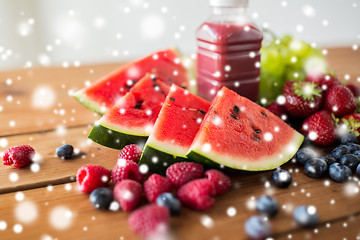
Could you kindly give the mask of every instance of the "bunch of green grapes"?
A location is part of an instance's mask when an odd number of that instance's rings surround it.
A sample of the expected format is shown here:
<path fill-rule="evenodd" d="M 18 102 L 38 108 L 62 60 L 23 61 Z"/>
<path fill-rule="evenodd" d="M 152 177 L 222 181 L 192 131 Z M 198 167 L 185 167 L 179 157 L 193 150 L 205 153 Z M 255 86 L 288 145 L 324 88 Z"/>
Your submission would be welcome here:
<path fill-rule="evenodd" d="M 303 81 L 305 78 L 307 73 L 314 71 L 326 71 L 326 66 L 324 57 L 320 50 L 316 48 L 301 40 L 295 39 L 288 35 L 281 38 L 272 37 L 274 39 L 267 43 L 264 42 L 261 51 L 261 72 L 260 79 L 259 100 L 265 98 L 267 103 L 268 103 L 275 99 L 281 93 L 283 86 L 287 81 L 294 80 Z M 265 100 L 260 102 L 265 103 Z"/>

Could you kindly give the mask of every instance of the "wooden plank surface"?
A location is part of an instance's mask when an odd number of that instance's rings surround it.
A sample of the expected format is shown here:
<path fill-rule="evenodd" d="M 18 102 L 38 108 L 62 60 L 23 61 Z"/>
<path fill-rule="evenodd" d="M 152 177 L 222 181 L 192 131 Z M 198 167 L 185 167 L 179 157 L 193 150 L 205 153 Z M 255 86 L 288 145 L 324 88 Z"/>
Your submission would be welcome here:
<path fill-rule="evenodd" d="M 100 146 L 87 140 L 87 135 L 93 122 L 99 118 L 78 103 L 69 95 L 69 91 L 77 90 L 84 85 L 85 81 L 92 81 L 118 66 L 118 64 L 86 66 L 77 68 L 59 68 L 29 69 L 0 73 L 0 152 L 11 146 L 22 144 L 31 144 L 41 157 L 40 172 L 33 173 L 29 167 L 22 169 L 0 166 L 0 228 L 3 220 L 7 223 L 7 228 L 0 231 L 0 239 L 43 239 L 47 236 L 59 239 L 96 239 L 102 237 L 108 239 L 137 239 L 127 226 L 127 212 L 105 212 L 94 210 L 88 201 L 88 196 L 77 192 L 73 177 L 80 166 L 89 163 L 96 163 L 111 169 L 116 160 L 117 151 Z M 216 199 L 217 203 L 211 211 L 204 213 L 184 209 L 180 217 L 172 220 L 171 225 L 175 239 L 246 239 L 243 229 L 244 221 L 256 212 L 248 207 L 254 202 L 250 199 L 268 193 L 276 197 L 282 206 L 280 213 L 271 221 L 274 229 L 276 239 L 348 239 L 360 239 L 359 225 L 360 203 L 359 183 L 356 179 L 346 184 L 339 184 L 327 179 L 312 179 L 305 176 L 301 166 L 290 162 L 283 167 L 293 170 L 294 184 L 286 190 L 267 187 L 271 172 L 238 175 L 232 176 L 233 189 Z M 349 73 L 350 81 L 356 81 L 360 76 L 360 52 L 349 48 L 329 49 L 327 57 L 330 66 L 343 80 L 345 75 Z M 291 215 L 292 209 L 299 204 L 313 204 L 318 208 L 321 224 L 315 229 L 301 229 L 294 222 Z M 61 206 L 65 207 L 73 213 L 72 224 L 66 230 L 57 230 L 49 222 L 51 212 Z M 35 91 L 45 86 L 50 87 L 56 96 L 54 102 L 50 107 L 43 109 L 34 108 L 32 102 Z M 17 207 L 28 200 L 37 206 L 38 217 L 29 224 L 21 222 L 15 215 Z M 54 155 L 55 149 L 64 142 L 71 143 L 85 154 L 80 157 L 65 162 Z M 19 234 L 14 233 L 13 226 L 18 223 L 22 224 L 24 230 Z M 234 207 L 238 213 L 233 217 L 227 215 L 228 207 Z M 25 195 L 25 199 L 20 202 L 14 198 L 19 195 L 18 190 Z M 212 227 L 202 225 L 201 219 L 214 222 Z M 53 187 L 51 192 L 46 186 L 60 184 Z M 12 80 L 10 85 L 6 84 L 8 78 Z"/>

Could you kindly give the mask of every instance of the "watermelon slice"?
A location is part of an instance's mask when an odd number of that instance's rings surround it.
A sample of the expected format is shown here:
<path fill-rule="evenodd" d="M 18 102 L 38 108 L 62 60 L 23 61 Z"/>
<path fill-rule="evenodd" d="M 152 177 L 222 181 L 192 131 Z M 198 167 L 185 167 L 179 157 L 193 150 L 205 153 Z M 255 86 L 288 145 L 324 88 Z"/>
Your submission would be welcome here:
<path fill-rule="evenodd" d="M 91 110 L 101 114 L 103 114 L 110 108 L 123 96 L 130 90 L 132 86 L 148 72 L 153 73 L 170 85 L 174 82 L 179 85 L 186 88 L 188 87 L 188 79 L 186 70 L 180 61 L 181 57 L 175 49 L 170 48 L 166 50 L 157 52 L 139 60 L 127 64 L 122 66 L 94 82 L 89 86 L 82 89 L 75 93 L 74 97 L 85 106 Z"/>
<path fill-rule="evenodd" d="M 225 87 L 223 87 L 218 93 L 202 123 L 199 131 L 194 139 L 187 157 L 195 161 L 202 163 L 215 163 L 226 166 L 233 169 L 252 171 L 268 170 L 276 168 L 291 159 L 298 149 L 303 141 L 304 137 L 299 133 L 290 127 L 274 114 L 251 101 L 246 98 L 241 96 Z"/>
<path fill-rule="evenodd" d="M 121 98 L 94 126 L 88 137 L 95 142 L 111 148 L 120 149 L 126 145 L 133 144 L 144 145 L 145 142 L 151 131 L 170 88 L 165 82 L 152 74 L 146 74 L 143 78 L 132 87 L 131 91 Z"/>
<path fill-rule="evenodd" d="M 170 165 L 176 161 L 182 161 L 187 160 L 186 155 L 196 134 L 199 129 L 201 122 L 210 106 L 209 102 L 191 93 L 187 90 L 181 88 L 173 84 L 156 121 L 153 130 L 146 143 L 140 162 L 148 165 L 150 171 L 155 172 L 163 172 L 169 164 Z"/>

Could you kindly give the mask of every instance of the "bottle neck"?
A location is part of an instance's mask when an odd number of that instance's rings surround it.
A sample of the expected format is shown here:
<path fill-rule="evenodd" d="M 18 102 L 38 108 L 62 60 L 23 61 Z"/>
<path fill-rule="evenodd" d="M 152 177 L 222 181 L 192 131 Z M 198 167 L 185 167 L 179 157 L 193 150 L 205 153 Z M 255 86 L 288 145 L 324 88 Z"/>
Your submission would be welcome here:
<path fill-rule="evenodd" d="M 247 9 L 246 7 L 212 7 L 212 14 L 215 15 L 219 16 L 220 15 L 234 16 L 238 15 L 246 15 Z"/>

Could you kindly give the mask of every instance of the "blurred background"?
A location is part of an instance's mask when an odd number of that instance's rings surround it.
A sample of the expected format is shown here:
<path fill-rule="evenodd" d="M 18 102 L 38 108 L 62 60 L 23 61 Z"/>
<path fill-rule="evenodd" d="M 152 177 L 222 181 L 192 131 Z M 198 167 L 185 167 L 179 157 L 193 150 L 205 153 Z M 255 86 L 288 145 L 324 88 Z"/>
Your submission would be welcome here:
<path fill-rule="evenodd" d="M 196 51 L 196 44 L 194 34 L 197 28 L 210 14 L 207 0 L 101 0 L 0 0 L 0 70 L 35 67 L 60 66 L 67 67 L 95 63 L 121 62 L 135 58 L 169 46 L 176 45 L 185 53 L 191 53 Z M 277 0 L 266 1 L 262 0 L 250 0 L 248 13 L 257 23 L 261 27 L 270 29 L 278 35 L 290 34 L 298 38 L 325 48 L 333 46 L 345 46 L 357 50 L 360 43 L 360 0 L 299 0 L 295 1 Z"/>

